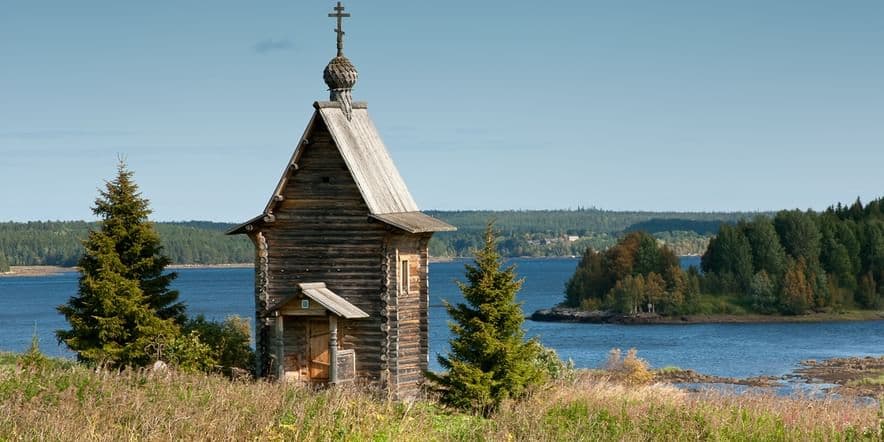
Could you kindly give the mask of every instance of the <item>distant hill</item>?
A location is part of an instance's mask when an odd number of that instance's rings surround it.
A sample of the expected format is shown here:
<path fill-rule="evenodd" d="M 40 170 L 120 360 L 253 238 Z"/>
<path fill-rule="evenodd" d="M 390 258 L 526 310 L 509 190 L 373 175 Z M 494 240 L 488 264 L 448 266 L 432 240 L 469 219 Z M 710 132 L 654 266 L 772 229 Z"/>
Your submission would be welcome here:
<path fill-rule="evenodd" d="M 500 251 L 506 256 L 562 256 L 581 255 L 586 248 L 604 249 L 614 244 L 622 233 L 637 230 L 646 230 L 668 245 L 679 255 L 701 254 L 705 249 L 710 237 L 717 232 L 717 226 L 723 223 L 732 223 L 757 216 L 756 212 L 669 212 L 609 211 L 593 209 L 571 210 L 491 211 L 426 211 L 430 214 L 458 227 L 459 231 L 436 234 L 430 244 L 430 253 L 434 256 L 470 256 L 473 250 L 480 246 L 481 234 L 487 222 L 493 219 L 496 227 L 501 233 Z"/>
<path fill-rule="evenodd" d="M 613 244 L 621 233 L 639 229 L 649 231 L 680 254 L 701 254 L 720 223 L 733 223 L 741 219 L 755 217 L 755 213 L 620 212 L 591 209 L 572 210 L 500 211 L 427 211 L 432 215 L 458 227 L 458 232 L 436 234 L 430 244 L 430 254 L 436 257 L 470 256 L 481 243 L 481 234 L 487 222 L 493 219 L 501 235 L 501 251 L 506 256 L 563 256 L 580 255 L 588 245 L 601 250 Z M 74 266 L 82 253 L 81 242 L 96 224 L 83 221 L 36 221 L 22 223 L 8 222 L 0 224 L 0 254 L 5 256 L 10 265 L 47 265 Z M 243 236 L 227 236 L 223 233 L 234 224 L 202 221 L 156 223 L 166 252 L 176 264 L 219 264 L 252 262 L 254 254 L 251 242 Z"/>
<path fill-rule="evenodd" d="M 42 265 L 75 266 L 83 251 L 81 241 L 86 238 L 89 230 L 98 228 L 96 224 L 82 221 L 39 221 L 22 223 L 0 223 L 0 249 L 11 266 L 24 265 Z M 251 243 L 247 238 L 240 236 L 225 236 L 224 232 L 234 225 L 229 223 L 219 223 L 201 221 L 165 222 L 155 224 L 161 237 L 165 251 L 174 263 L 187 264 L 215 264 L 252 262 L 254 253 Z"/>
<path fill-rule="evenodd" d="M 643 231 L 654 234 L 654 233 L 680 231 L 693 232 L 702 235 L 712 235 L 717 233 L 722 223 L 734 224 L 737 220 L 728 221 L 719 219 L 710 221 L 702 220 L 676 219 L 665 219 L 655 218 L 650 220 L 636 223 L 628 227 L 625 232 Z"/>

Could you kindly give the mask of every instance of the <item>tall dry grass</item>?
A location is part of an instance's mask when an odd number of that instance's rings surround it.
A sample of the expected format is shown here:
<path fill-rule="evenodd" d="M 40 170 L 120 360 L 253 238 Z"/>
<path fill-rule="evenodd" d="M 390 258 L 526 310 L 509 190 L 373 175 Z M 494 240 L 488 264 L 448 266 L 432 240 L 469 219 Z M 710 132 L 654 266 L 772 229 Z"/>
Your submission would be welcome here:
<path fill-rule="evenodd" d="M 423 440 L 880 440 L 883 429 L 878 409 L 849 401 L 793 399 L 759 395 L 732 396 L 709 393 L 696 394 L 661 385 L 629 386 L 613 381 L 584 375 L 565 382 L 550 384 L 527 400 L 505 403 L 496 414 L 487 419 L 446 410 L 428 398 L 409 404 L 392 403 L 368 390 L 354 387 L 317 391 L 302 387 L 255 381 L 231 381 L 223 377 L 197 374 L 95 371 L 76 364 L 53 362 L 37 367 L 20 365 L 18 357 L 0 355 L 0 440 Z"/>

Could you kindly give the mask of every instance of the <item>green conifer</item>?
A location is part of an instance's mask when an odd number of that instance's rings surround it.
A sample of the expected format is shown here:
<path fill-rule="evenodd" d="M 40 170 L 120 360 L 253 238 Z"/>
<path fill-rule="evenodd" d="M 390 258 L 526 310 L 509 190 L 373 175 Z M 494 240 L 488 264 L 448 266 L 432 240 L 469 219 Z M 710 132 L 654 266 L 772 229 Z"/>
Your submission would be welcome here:
<path fill-rule="evenodd" d="M 120 162 L 116 178 L 105 185 L 92 211 L 102 219 L 100 229 L 89 233 L 88 239 L 84 243 L 85 253 L 79 262 L 81 274 L 78 293 L 58 308 L 71 326 L 70 330 L 57 330 L 57 338 L 76 353 L 81 361 L 119 366 L 147 364 L 161 353 L 163 347 L 178 335 L 180 323 L 185 320 L 183 303 L 177 302 L 178 292 L 168 288 L 176 273 L 163 274 L 169 259 L 163 255 L 159 237 L 147 218 L 150 213 L 149 202 L 141 196 L 129 170 Z"/>
<path fill-rule="evenodd" d="M 450 342 L 451 349 L 448 356 L 439 356 L 439 363 L 448 371 L 440 375 L 429 374 L 430 379 L 439 384 L 443 401 L 458 408 L 489 414 L 505 399 L 522 397 L 529 393 L 532 386 L 543 382 L 545 375 L 537 362 L 542 347 L 534 340 L 526 341 L 522 327 L 525 315 L 515 297 L 523 282 L 517 278 L 514 266 L 502 268 L 501 258 L 497 250 L 493 226 L 489 223 L 484 234 L 484 247 L 476 253 L 475 263 L 466 265 L 466 283 L 458 283 L 467 303 L 445 306 L 453 321 L 449 323 L 453 337 Z"/>

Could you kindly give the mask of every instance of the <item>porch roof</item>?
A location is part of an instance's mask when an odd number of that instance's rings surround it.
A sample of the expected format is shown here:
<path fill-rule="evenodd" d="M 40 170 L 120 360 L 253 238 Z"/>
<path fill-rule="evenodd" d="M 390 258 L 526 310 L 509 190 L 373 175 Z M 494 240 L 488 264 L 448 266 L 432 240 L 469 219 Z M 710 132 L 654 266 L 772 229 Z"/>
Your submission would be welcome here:
<path fill-rule="evenodd" d="M 330 312 L 340 317 L 347 319 L 352 319 L 367 318 L 369 315 L 326 287 L 325 282 L 316 282 L 314 283 L 297 283 L 300 289 L 300 293 L 321 305 Z M 278 304 L 272 310 L 278 310 L 284 307 L 295 298 L 295 296 L 287 298 Z"/>

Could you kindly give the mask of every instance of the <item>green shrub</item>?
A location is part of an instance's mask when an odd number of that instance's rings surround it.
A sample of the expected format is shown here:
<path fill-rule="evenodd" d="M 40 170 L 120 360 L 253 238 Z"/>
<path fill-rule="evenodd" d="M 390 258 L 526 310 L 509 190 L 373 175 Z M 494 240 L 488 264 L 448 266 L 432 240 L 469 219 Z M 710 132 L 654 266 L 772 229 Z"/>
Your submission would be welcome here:
<path fill-rule="evenodd" d="M 213 349 L 208 345 L 202 341 L 198 332 L 194 330 L 176 337 L 165 349 L 166 358 L 171 365 L 179 370 L 187 372 L 198 372 L 196 371 L 208 372 L 214 369 L 217 362 L 213 355 Z"/>
<path fill-rule="evenodd" d="M 29 349 L 18 359 L 17 364 L 20 368 L 35 370 L 40 370 L 47 367 L 48 359 L 42 352 L 39 347 L 39 339 L 35 330 Z"/>
<path fill-rule="evenodd" d="M 655 375 L 650 371 L 649 364 L 643 359 L 637 357 L 637 350 L 634 348 L 629 349 L 626 356 L 622 357 L 621 349 L 617 348 L 613 348 L 609 353 L 604 368 L 617 379 L 625 383 L 634 385 L 650 383 L 653 379 Z"/>
<path fill-rule="evenodd" d="M 220 367 L 226 374 L 230 374 L 234 369 L 245 370 L 251 372 L 253 367 L 254 353 L 251 348 L 250 327 L 248 319 L 237 316 L 230 316 L 221 322 L 207 320 L 202 314 L 190 320 L 184 325 L 184 334 L 197 333 L 199 340 L 209 348 L 209 354 L 214 364 Z"/>
<path fill-rule="evenodd" d="M 574 363 L 571 359 L 564 361 L 560 358 L 554 349 L 544 347 L 540 345 L 540 350 L 536 356 L 535 363 L 539 370 L 547 374 L 548 379 L 555 380 L 570 380 L 574 378 L 576 374 Z"/>

